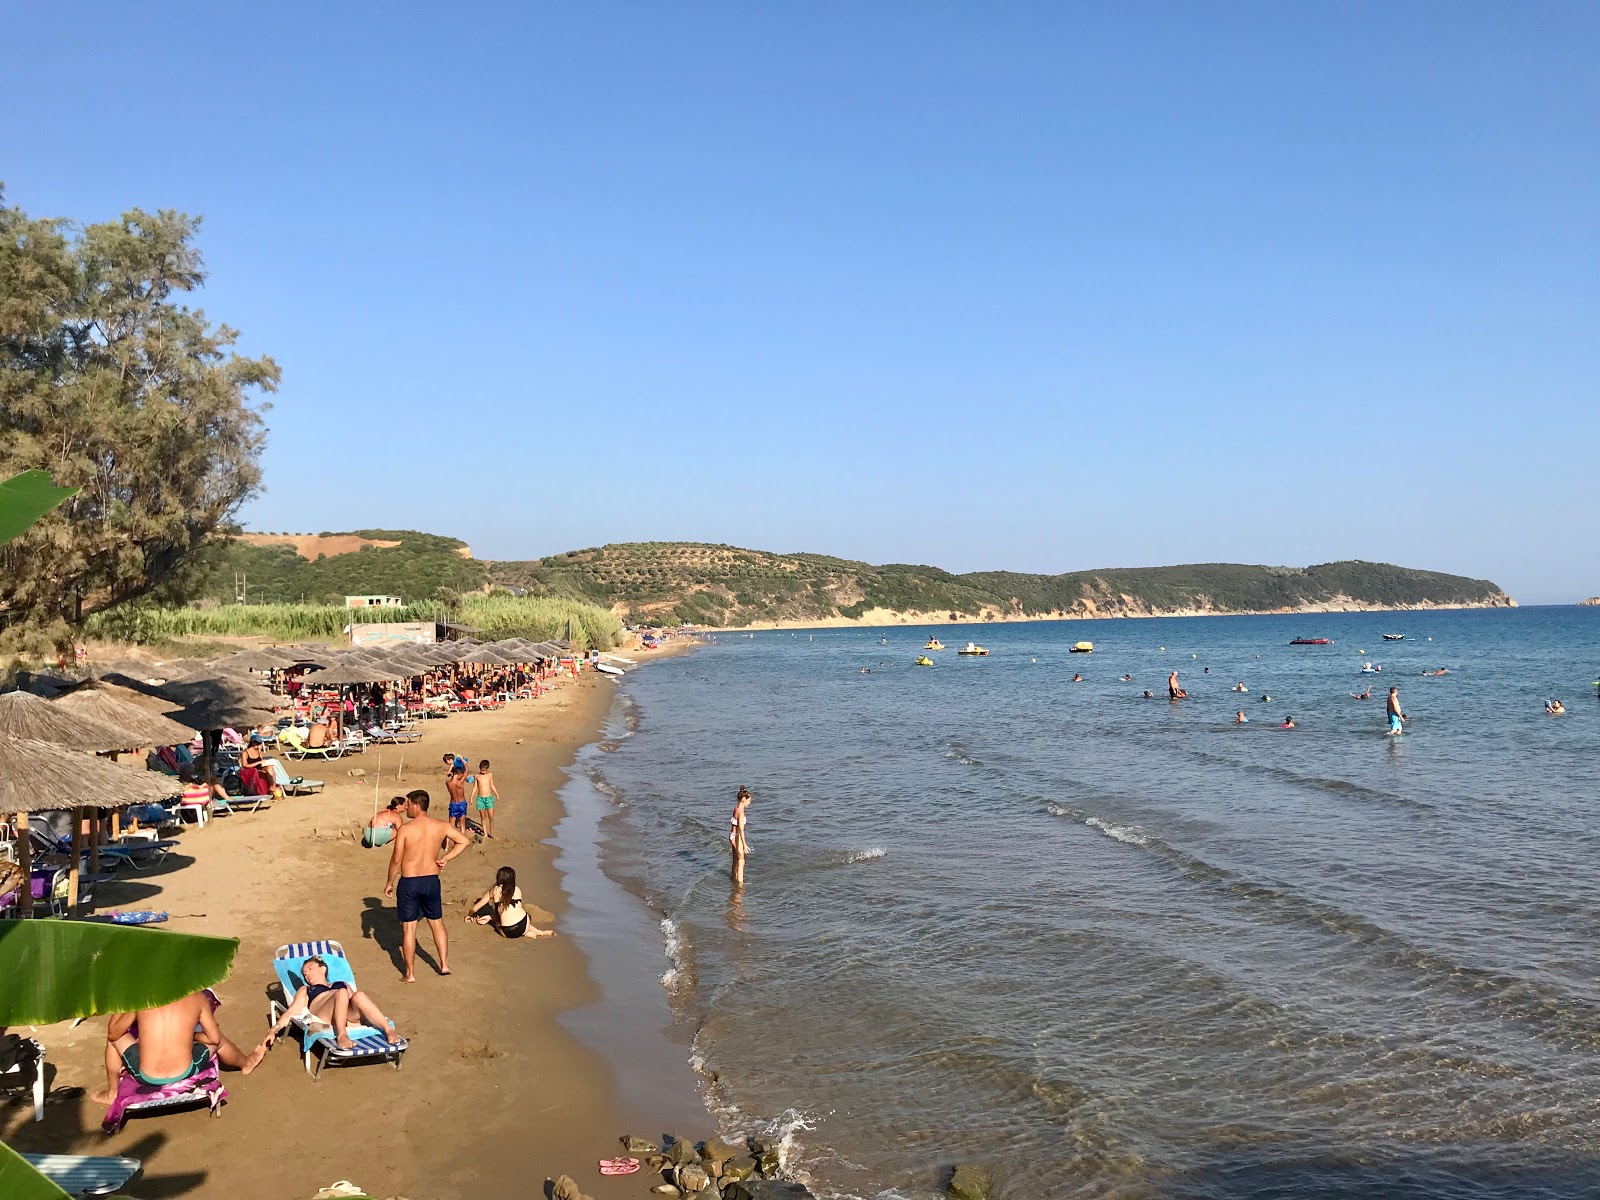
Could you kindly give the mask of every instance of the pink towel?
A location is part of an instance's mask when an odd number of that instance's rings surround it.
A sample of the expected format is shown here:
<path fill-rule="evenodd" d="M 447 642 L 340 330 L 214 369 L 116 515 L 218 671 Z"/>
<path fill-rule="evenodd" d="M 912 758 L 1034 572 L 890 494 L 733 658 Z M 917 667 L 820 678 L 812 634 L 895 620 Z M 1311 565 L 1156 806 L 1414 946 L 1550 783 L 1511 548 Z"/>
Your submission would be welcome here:
<path fill-rule="evenodd" d="M 103 1121 L 103 1128 L 107 1134 L 117 1132 L 126 1120 L 128 1107 L 152 1101 L 174 1101 L 182 1099 L 205 1100 L 215 1112 L 227 1098 L 227 1092 L 220 1082 L 220 1073 L 215 1055 L 208 1055 L 205 1065 L 196 1073 L 181 1081 L 160 1086 L 141 1083 L 124 1068 L 119 1078 L 116 1096 Z"/>

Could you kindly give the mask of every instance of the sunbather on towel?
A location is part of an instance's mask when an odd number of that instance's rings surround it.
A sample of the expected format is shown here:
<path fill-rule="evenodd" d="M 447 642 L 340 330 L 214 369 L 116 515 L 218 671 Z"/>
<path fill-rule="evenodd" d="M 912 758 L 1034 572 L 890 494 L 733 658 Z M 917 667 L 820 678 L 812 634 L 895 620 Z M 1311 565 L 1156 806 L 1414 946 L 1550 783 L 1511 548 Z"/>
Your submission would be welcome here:
<path fill-rule="evenodd" d="M 105 1060 L 107 1075 L 107 1089 L 90 1097 L 96 1102 L 109 1107 L 115 1098 L 119 1076 L 124 1067 L 141 1082 L 158 1086 L 183 1080 L 204 1066 L 207 1052 L 215 1053 L 221 1063 L 248 1075 L 266 1054 L 267 1045 L 263 1042 L 247 1054 L 223 1034 L 215 1018 L 211 999 L 203 992 L 198 992 L 171 1003 L 133 1013 L 114 1014 L 108 1021 Z M 137 1023 L 137 1037 L 132 1030 Z"/>
<path fill-rule="evenodd" d="M 380 1031 L 391 1045 L 401 1040 L 392 1023 L 365 993 L 344 982 L 329 983 L 327 964 L 320 956 L 305 959 L 301 968 L 305 984 L 297 990 L 280 1020 L 269 1031 L 262 1047 L 268 1048 L 294 1017 L 309 1015 L 312 1021 L 333 1027 L 337 1047 L 348 1049 L 354 1044 L 348 1033 L 350 1011 L 353 1007 L 362 1021 Z"/>

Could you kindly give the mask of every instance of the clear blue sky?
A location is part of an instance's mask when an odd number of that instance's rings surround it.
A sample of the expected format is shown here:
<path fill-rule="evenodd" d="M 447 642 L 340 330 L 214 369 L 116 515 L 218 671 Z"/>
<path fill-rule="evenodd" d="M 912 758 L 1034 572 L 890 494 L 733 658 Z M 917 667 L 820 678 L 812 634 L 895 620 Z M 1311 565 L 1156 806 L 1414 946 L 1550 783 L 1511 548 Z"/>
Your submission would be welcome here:
<path fill-rule="evenodd" d="M 412 527 L 464 537 L 484 557 L 525 557 L 613 540 L 690 539 L 951 567 L 1041 570 L 1219 560 L 1299 564 L 1356 556 L 1493 577 L 1526 602 L 1572 601 L 1600 588 L 1600 4 L 1451 3 L 184 5 L 11 4 L 0 165 L 9 201 L 37 214 L 103 220 L 132 205 L 201 212 L 211 278 L 200 303 L 284 368 L 265 463 L 269 491 L 243 514 L 260 531 Z"/>

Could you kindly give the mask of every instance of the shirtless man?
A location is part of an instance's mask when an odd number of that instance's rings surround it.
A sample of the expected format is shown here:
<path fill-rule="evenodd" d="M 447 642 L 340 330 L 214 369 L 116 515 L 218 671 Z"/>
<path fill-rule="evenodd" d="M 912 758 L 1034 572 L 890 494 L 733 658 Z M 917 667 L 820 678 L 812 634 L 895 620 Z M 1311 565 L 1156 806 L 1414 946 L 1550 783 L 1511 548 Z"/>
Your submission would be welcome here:
<path fill-rule="evenodd" d="M 1188 693 L 1179 686 L 1178 677 L 1178 673 L 1175 669 L 1169 676 L 1168 683 L 1170 699 L 1175 700 L 1187 698 Z"/>
<path fill-rule="evenodd" d="M 449 975 L 447 937 L 442 918 L 442 896 L 438 872 L 472 843 L 470 837 L 452 825 L 426 814 L 431 800 L 427 792 L 419 789 L 408 793 L 404 810 L 409 821 L 396 834 L 384 895 L 395 896 L 402 929 L 403 983 L 415 983 L 414 964 L 418 920 L 427 919 L 438 958 L 438 974 Z M 454 845 L 441 855 L 441 845 L 447 841 Z"/>
<path fill-rule="evenodd" d="M 216 1021 L 210 998 L 202 991 L 162 1006 L 111 1016 L 108 1021 L 105 1054 L 107 1085 L 103 1092 L 91 1094 L 91 1100 L 109 1107 L 115 1099 L 120 1075 L 125 1065 L 142 1083 L 178 1083 L 204 1066 L 203 1050 L 215 1053 L 221 1064 L 247 1074 L 254 1070 L 266 1053 L 266 1044 L 258 1044 L 248 1055 L 223 1034 Z M 137 1021 L 138 1038 L 130 1032 Z"/>
<path fill-rule="evenodd" d="M 1387 699 L 1386 708 L 1389 724 L 1388 734 L 1392 736 L 1401 734 L 1404 724 L 1407 719 L 1402 710 L 1398 695 L 1398 687 L 1390 687 Z"/>

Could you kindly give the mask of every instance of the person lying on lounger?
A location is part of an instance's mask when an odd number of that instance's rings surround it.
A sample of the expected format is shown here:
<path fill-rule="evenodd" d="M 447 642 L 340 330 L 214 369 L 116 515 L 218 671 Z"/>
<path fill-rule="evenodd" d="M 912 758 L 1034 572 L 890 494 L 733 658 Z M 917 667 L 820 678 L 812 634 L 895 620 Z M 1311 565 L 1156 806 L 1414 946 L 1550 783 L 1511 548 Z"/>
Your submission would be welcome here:
<path fill-rule="evenodd" d="M 523 905 L 523 898 L 516 881 L 515 871 L 510 867 L 502 867 L 497 872 L 495 884 L 479 898 L 468 905 L 469 913 L 465 918 L 466 922 L 491 926 L 498 935 L 509 939 L 554 937 L 554 931 L 534 927 Z"/>
<path fill-rule="evenodd" d="M 321 957 L 307 958 L 301 968 L 304 984 L 297 989 L 282 1017 L 269 1031 L 262 1045 L 264 1050 L 270 1048 L 276 1037 L 297 1017 L 309 1016 L 313 1022 L 331 1026 L 334 1030 L 336 1046 L 348 1050 L 354 1044 L 348 1033 L 350 1010 L 354 1008 L 361 1021 L 382 1033 L 391 1045 L 401 1040 L 393 1024 L 365 993 L 344 982 L 329 983 L 327 964 Z"/>
<path fill-rule="evenodd" d="M 162 1006 L 131 1013 L 114 1014 L 108 1020 L 105 1056 L 107 1087 L 89 1098 L 109 1107 L 116 1097 L 119 1077 L 124 1068 L 143 1083 L 158 1086 L 179 1082 L 202 1069 L 209 1053 L 215 1053 L 221 1064 L 248 1074 L 258 1065 L 268 1049 L 264 1042 L 247 1054 L 223 1034 L 215 1018 L 212 1000 L 203 990 Z"/>

